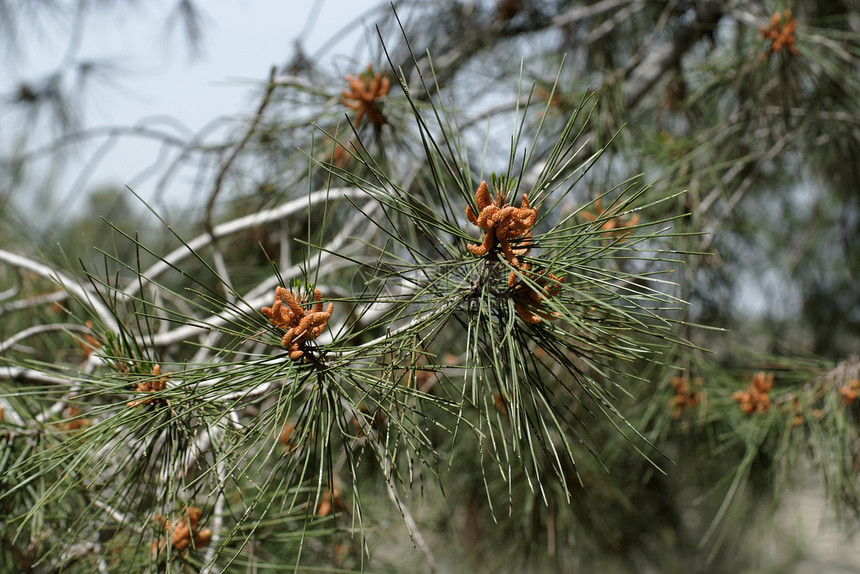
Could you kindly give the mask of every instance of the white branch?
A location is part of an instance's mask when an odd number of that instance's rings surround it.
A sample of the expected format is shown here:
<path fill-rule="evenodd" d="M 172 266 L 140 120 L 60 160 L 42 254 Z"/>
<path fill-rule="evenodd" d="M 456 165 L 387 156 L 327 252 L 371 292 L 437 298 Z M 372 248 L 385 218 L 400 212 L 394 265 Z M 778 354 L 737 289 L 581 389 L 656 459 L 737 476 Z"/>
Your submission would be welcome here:
<path fill-rule="evenodd" d="M 556 26 L 562 26 L 572 24 L 624 5 L 633 3 L 635 0 L 604 0 L 588 6 L 576 7 L 556 16 L 552 20 L 552 24 Z"/>
<path fill-rule="evenodd" d="M 59 290 L 54 292 L 36 296 L 31 296 L 11 301 L 3 305 L 0 309 L 0 316 L 16 311 L 63 301 L 69 296 L 64 290 Z"/>
<path fill-rule="evenodd" d="M 346 240 L 364 217 L 355 217 L 326 247 L 326 252 L 301 264 L 294 265 L 280 272 L 280 278 L 285 281 L 319 268 L 320 274 L 324 275 L 338 266 L 338 262 L 327 262 Z M 153 346 L 165 346 L 183 341 L 206 332 L 213 328 L 219 327 L 240 316 L 238 311 L 231 309 L 202 320 L 196 325 L 185 325 L 171 331 L 160 333 L 153 338 L 152 342 Z M 248 311 L 255 312 L 262 306 L 271 303 L 272 296 L 271 291 L 278 283 L 278 277 L 272 276 L 246 294 L 245 298 L 248 305 Z M 379 206 L 377 202 L 364 209 L 369 217 Z"/>
<path fill-rule="evenodd" d="M 30 327 L 13 335 L 4 341 L 0 342 L 0 353 L 4 352 L 22 340 L 32 336 L 47 332 L 56 331 L 76 331 L 84 333 L 88 333 L 90 329 L 77 324 L 71 324 L 60 323 L 56 324 L 37 325 Z"/>
<path fill-rule="evenodd" d="M 211 235 L 207 233 L 202 234 L 189 241 L 171 252 L 151 267 L 144 271 L 129 284 L 123 292 L 131 297 L 139 293 L 141 286 L 147 284 L 169 269 L 178 262 L 184 259 L 196 251 L 208 245 L 213 238 L 217 239 L 231 235 L 250 228 L 256 227 L 282 219 L 299 211 L 304 208 L 328 201 L 347 198 L 356 199 L 368 196 L 366 192 L 353 188 L 337 188 L 333 189 L 316 191 L 305 197 L 299 198 L 274 208 L 258 212 L 215 226 Z"/>
<path fill-rule="evenodd" d="M 71 277 L 62 272 L 23 256 L 4 250 L 0 248 L 0 260 L 16 267 L 26 269 L 44 277 L 50 278 L 66 291 L 87 302 L 99 317 L 102 322 L 109 330 L 118 331 L 118 326 L 111 312 L 92 294 Z"/>
<path fill-rule="evenodd" d="M 53 375 L 40 371 L 18 367 L 0 366 L 0 379 L 7 379 L 17 381 L 40 382 L 59 384 L 68 384 L 71 379 Z"/>

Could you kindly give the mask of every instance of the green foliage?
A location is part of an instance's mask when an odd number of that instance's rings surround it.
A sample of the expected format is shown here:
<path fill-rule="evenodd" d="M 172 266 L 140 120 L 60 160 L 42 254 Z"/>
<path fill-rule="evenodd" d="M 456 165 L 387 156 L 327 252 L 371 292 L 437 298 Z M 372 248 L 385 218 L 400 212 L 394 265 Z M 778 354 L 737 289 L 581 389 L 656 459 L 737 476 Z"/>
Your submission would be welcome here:
<path fill-rule="evenodd" d="M 847 312 L 835 328 L 847 337 L 821 357 L 826 338 L 811 309 L 747 320 L 734 302 L 774 252 L 796 260 L 789 273 L 802 287 L 823 273 L 822 291 L 846 284 L 824 255 L 801 262 L 782 248 L 825 254 L 833 236 L 854 265 L 855 173 L 824 161 L 829 152 L 850 158 L 856 123 L 858 36 L 847 10 L 825 15 L 810 4 L 790 16 L 762 3 L 724 7 L 714 2 L 637 6 L 508 1 L 440 11 L 434 4 L 412 8 L 406 26 L 394 15 L 381 18 L 373 64 L 350 63 L 349 78 L 272 73 L 260 89 L 260 104 L 225 146 L 188 146 L 168 171 L 195 154 L 208 169 L 206 201 L 180 219 L 140 199 L 153 217 L 142 229 L 130 216 L 126 195 L 94 194 L 91 208 L 105 217 L 112 240 L 103 243 L 86 216 L 55 234 L 98 245 L 83 258 L 70 238 L 59 252 L 0 249 L 0 511 L 0 571 L 352 571 L 356 570 L 535 571 L 582 569 L 737 570 L 760 558 L 747 532 L 807 474 L 822 476 L 830 502 L 848 524 L 857 521 L 858 360 L 843 353 L 854 344 L 853 304 L 838 300 L 825 307 Z M 801 206 L 815 180 L 825 187 L 810 218 Z M 570 52 L 574 67 L 543 51 L 553 41 Z M 822 242 L 795 226 L 810 222 L 831 234 Z M 837 207 L 847 207 L 847 221 L 834 228 Z M 771 37 L 797 35 L 778 50 Z M 773 332 L 746 337 L 762 324 Z"/>

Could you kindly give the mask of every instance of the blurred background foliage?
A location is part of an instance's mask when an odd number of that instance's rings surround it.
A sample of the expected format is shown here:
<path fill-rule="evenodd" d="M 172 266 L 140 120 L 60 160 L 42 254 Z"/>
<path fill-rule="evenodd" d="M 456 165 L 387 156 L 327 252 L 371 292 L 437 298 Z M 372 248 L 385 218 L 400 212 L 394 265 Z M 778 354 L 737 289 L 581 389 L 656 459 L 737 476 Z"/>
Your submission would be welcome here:
<path fill-rule="evenodd" d="M 587 431 L 595 456 L 580 455 L 565 484 L 538 489 L 523 475 L 503 480 L 482 468 L 479 440 L 467 436 L 440 454 L 439 477 L 405 492 L 422 537 L 411 541 L 402 516 L 373 473 L 355 472 L 364 520 L 359 524 L 349 503 L 328 498 L 336 518 L 317 509 L 320 526 L 306 527 L 313 508 L 273 511 L 260 528 L 271 534 L 225 570 L 295 563 L 302 542 L 302 565 L 323 570 L 539 572 L 595 568 L 623 572 L 803 572 L 816 558 L 793 533 L 792 517 L 774 518 L 775 509 L 793 506 L 803 490 L 824 486 L 829 520 L 854 528 L 857 524 L 860 307 L 860 13 L 851 1 L 432 0 L 381 5 L 367 12 L 366 60 L 339 56 L 272 53 L 272 76 L 260 79 L 255 108 L 238 112 L 218 138 L 205 133 L 181 138 L 153 128 L 149 136 L 164 140 L 165 156 L 151 169 L 158 182 L 155 196 L 143 198 L 159 216 L 155 218 L 127 189 L 83 189 L 89 205 L 52 227 L 17 199 L 23 193 L 41 197 L 44 211 L 57 210 L 57 178 L 69 170 L 45 168 L 44 156 L 67 166 L 75 138 L 124 137 L 123 127 L 94 136 L 78 113 L 92 76 L 116 73 L 110 62 L 78 61 L 71 47 L 55 73 L 23 82 L 3 98 L 3 114 L 51 130 L 51 144 L 32 147 L 33 129 L 4 129 L 0 174 L 1 248 L 33 258 L 74 277 L 99 265 L 116 285 L 192 238 L 248 215 L 266 212 L 313 192 L 367 181 L 392 180 L 420 205 L 440 183 L 425 167 L 432 157 L 452 157 L 473 174 L 503 172 L 526 143 L 511 151 L 512 134 L 521 129 L 528 144 L 536 132 L 531 170 L 516 175 L 523 190 L 531 189 L 572 113 L 594 92 L 580 157 L 602 155 L 544 223 L 598 211 L 597 197 L 639 173 L 649 185 L 636 205 L 648 205 L 639 224 L 665 221 L 675 240 L 669 245 L 652 236 L 639 249 L 677 252 L 670 292 L 690 304 L 667 314 L 679 322 L 675 333 L 693 344 L 668 347 L 659 363 L 642 361 L 614 405 L 655 448 L 653 465 L 615 428 L 598 420 Z M 278 269 L 308 264 L 311 247 L 326 244 L 356 207 L 337 201 L 264 226 L 249 227 L 219 241 L 221 262 L 189 261 L 183 271 L 205 289 L 222 292 L 219 276 L 227 268 L 236 292 L 245 293 Z M 82 306 L 54 294 L 56 284 L 6 258 L 0 272 L 0 339 L 7 341 L 31 326 L 66 321 L 62 306 L 83 326 Z M 8 570 L 57 571 L 112 563 L 107 548 L 132 547 L 138 534 L 100 535 L 100 545 L 80 539 L 65 558 L 38 562 L 51 539 L 23 538 L 11 518 L 29 502 L 5 497 L 1 564 Z M 95 10 L 109 14 L 132 1 L 0 3 L 0 23 L 11 54 L 29 49 L 16 33 L 26 20 L 51 18 L 64 10 L 71 32 Z M 16 352 L 33 355 L 59 371 L 84 359 L 86 347 L 58 334 L 4 347 L 9 370 L 20 364 Z M 55 431 L 38 434 L 47 444 L 20 440 L 28 430 L 1 426 L 4 473 L 34 451 L 64 440 Z M 185 31 L 193 55 L 205 41 L 205 21 L 196 2 L 165 2 L 165 15 Z M 19 390 L 37 392 L 38 382 L 16 380 L 7 369 L 1 390 L 25 410 L 49 408 Z M 609 268 L 620 273 L 642 272 L 649 264 L 619 254 Z M 373 282 L 334 273 L 341 296 Z M 71 406 L 39 419 L 67 425 L 78 416 Z M 188 554 L 177 568 L 195 572 L 206 560 Z M 446 368 L 441 355 L 426 371 L 411 365 L 415 378 Z M 433 129 L 417 126 L 416 111 L 431 124 L 436 114 L 449 114 Z M 364 527 L 371 562 L 351 532 Z M 163 282 L 176 291 L 188 287 L 183 276 Z M 452 148 L 434 156 L 430 136 Z M 454 355 L 463 351 L 454 333 L 446 344 Z M 147 547 L 134 554 L 142 565 L 150 555 Z M 348 244 L 331 247 L 350 258 Z M 856 558 L 833 567 L 857 568 Z M 333 42 L 331 54 L 351 49 Z M 629 215 L 604 221 L 624 225 Z M 57 510 L 67 518 L 81 508 Z M 274 434 L 283 420 L 268 421 Z M 351 484 L 340 493 L 352 500 Z"/>

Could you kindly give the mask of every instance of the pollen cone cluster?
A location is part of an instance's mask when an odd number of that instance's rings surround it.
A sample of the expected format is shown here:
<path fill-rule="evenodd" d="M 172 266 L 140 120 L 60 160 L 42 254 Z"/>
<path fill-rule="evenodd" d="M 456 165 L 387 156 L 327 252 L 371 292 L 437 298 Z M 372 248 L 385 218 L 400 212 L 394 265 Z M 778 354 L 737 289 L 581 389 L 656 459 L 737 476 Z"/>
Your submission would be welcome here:
<path fill-rule="evenodd" d="M 160 365 L 158 364 L 153 366 L 152 372 L 153 378 L 138 382 L 135 388 L 135 392 L 145 393 L 149 393 L 161 391 L 166 388 L 167 380 L 166 373 L 163 377 Z M 150 403 L 154 399 L 150 398 L 127 402 L 128 407 L 139 407 Z"/>
<path fill-rule="evenodd" d="M 537 218 L 536 209 L 530 208 L 527 194 L 523 195 L 520 209 L 507 204 L 503 193 L 497 194 L 495 198 L 491 198 L 486 181 L 482 181 L 476 192 L 475 201 L 479 211 L 477 216 L 469 205 L 466 209 L 466 215 L 469 221 L 484 232 L 483 242 L 479 245 L 467 245 L 468 250 L 475 256 L 484 256 L 493 251 L 497 245 L 509 263 L 515 266 L 521 266 L 517 256 L 525 255 L 530 250 L 531 238 L 530 230 Z M 517 248 L 512 247 L 511 241 L 519 242 Z"/>
<path fill-rule="evenodd" d="M 701 399 L 701 391 L 697 390 L 702 387 L 702 379 L 698 377 L 694 378 L 692 382 L 685 376 L 672 377 L 671 384 L 675 391 L 675 395 L 669 402 L 669 406 L 672 407 L 672 418 L 676 419 L 680 418 L 682 412 L 685 408 L 692 409 L 698 405 Z"/>
<path fill-rule="evenodd" d="M 523 275 L 529 279 L 528 283 L 522 280 L 518 281 L 515 273 L 511 272 L 508 279 L 508 283 L 511 288 L 517 314 L 525 322 L 531 324 L 540 323 L 542 319 L 553 319 L 559 317 L 558 313 L 544 310 L 541 306 L 541 302 L 559 294 L 565 279 L 543 271 L 532 273 L 528 270 L 530 266 L 526 262 L 523 266 Z"/>
<path fill-rule="evenodd" d="M 315 339 L 321 334 L 333 312 L 333 302 L 329 303 L 327 308 L 323 312 L 323 304 L 320 300 L 321 296 L 319 289 L 314 289 L 314 307 L 309 310 L 303 307 L 304 300 L 299 301 L 294 294 L 283 287 L 277 286 L 275 292 L 275 298 L 272 307 L 264 307 L 260 310 L 274 326 L 287 330 L 281 340 L 282 346 L 288 348 L 290 358 L 294 360 L 302 359 L 304 352 L 304 343 Z"/>
<path fill-rule="evenodd" d="M 860 396 L 860 381 L 854 379 L 839 388 L 839 392 L 845 404 L 849 404 Z"/>
<path fill-rule="evenodd" d="M 769 392 L 773 385 L 773 373 L 758 372 L 753 375 L 752 382 L 744 391 L 733 392 L 732 399 L 739 403 L 740 408 L 745 414 L 760 413 L 764 413 L 768 411 L 771 405 L 771 400 L 769 396 Z"/>
<path fill-rule="evenodd" d="M 519 317 L 528 324 L 537 324 L 543 319 L 552 319 L 558 317 L 557 313 L 546 311 L 541 308 L 541 302 L 558 294 L 565 279 L 543 271 L 533 271 L 530 264 L 519 259 L 530 251 L 532 246 L 531 229 L 537 219 L 537 210 L 530 207 L 527 194 L 523 194 L 520 208 L 507 205 L 504 193 L 497 193 L 495 198 L 491 197 L 486 181 L 482 181 L 476 192 L 475 199 L 479 212 L 475 213 L 470 205 L 466 207 L 466 218 L 485 233 L 481 245 L 466 245 L 472 255 L 483 256 L 490 254 L 498 247 L 507 263 L 519 271 L 511 271 L 508 277 L 507 283 Z"/>
<path fill-rule="evenodd" d="M 167 531 L 168 541 L 167 537 L 153 544 L 155 552 L 159 552 L 165 548 L 169 542 L 175 552 L 181 552 L 193 544 L 196 549 L 207 545 L 211 539 L 213 532 L 209 529 L 198 530 L 197 526 L 203 512 L 198 508 L 190 506 L 183 517 L 169 524 L 166 517 L 156 516 L 156 520 L 160 521 L 163 526 Z"/>
<path fill-rule="evenodd" d="M 608 217 L 602 224 L 600 228 L 601 232 L 605 232 L 610 236 L 623 238 L 630 234 L 632 230 L 626 229 L 636 225 L 639 221 L 639 214 L 634 214 L 629 218 L 624 220 L 619 216 Z M 597 198 L 593 204 L 595 211 L 582 211 L 580 215 L 588 221 L 592 222 L 604 216 L 604 210 L 602 204 L 602 198 Z"/>
<path fill-rule="evenodd" d="M 782 13 L 776 12 L 772 15 L 769 27 L 764 27 L 760 28 L 760 34 L 764 40 L 770 40 L 771 44 L 767 52 L 762 55 L 762 59 L 767 59 L 773 54 L 782 50 L 783 48 L 792 54 L 797 55 L 798 51 L 795 45 L 796 38 L 794 34 L 796 27 L 796 20 L 794 20 L 790 10 L 784 10 Z"/>
<path fill-rule="evenodd" d="M 357 76 L 349 75 L 345 76 L 349 86 L 349 90 L 342 90 L 342 104 L 347 107 L 356 111 L 355 122 L 356 127 L 360 126 L 362 119 L 366 116 L 371 123 L 378 126 L 387 122 L 382 114 L 379 105 L 379 99 L 388 94 L 390 87 L 390 82 L 388 78 L 384 77 L 378 72 L 374 74 L 372 66 L 368 66 L 367 71 Z"/>

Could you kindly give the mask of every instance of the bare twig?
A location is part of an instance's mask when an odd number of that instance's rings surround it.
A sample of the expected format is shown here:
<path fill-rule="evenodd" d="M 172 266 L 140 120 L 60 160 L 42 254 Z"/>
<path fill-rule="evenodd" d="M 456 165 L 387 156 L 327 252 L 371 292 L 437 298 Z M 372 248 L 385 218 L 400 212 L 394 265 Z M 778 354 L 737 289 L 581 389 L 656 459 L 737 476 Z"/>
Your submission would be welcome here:
<path fill-rule="evenodd" d="M 83 333 L 89 333 L 90 329 L 82 325 L 69 323 L 51 323 L 53 324 L 36 325 L 23 330 L 13 335 L 4 341 L 0 341 L 0 353 L 4 352 L 20 341 L 29 337 L 40 334 L 53 331 L 75 331 Z"/>
<path fill-rule="evenodd" d="M 54 281 L 66 291 L 74 295 L 91 306 L 106 327 L 111 330 L 119 330 L 113 314 L 94 296 L 72 278 L 64 273 L 26 257 L 4 250 L 0 248 L 0 260 L 16 267 L 28 270 Z"/>
<path fill-rule="evenodd" d="M 269 104 L 273 93 L 278 84 L 274 81 L 277 68 L 273 66 L 270 71 L 269 82 L 263 98 L 251 123 L 243 138 L 237 142 L 227 153 L 220 165 L 211 191 L 207 203 L 204 218 L 204 229 L 214 237 L 212 222 L 213 210 L 217 197 L 221 190 L 224 178 L 235 160 L 255 132 L 265 110 Z"/>
<path fill-rule="evenodd" d="M 217 239 L 282 219 L 311 206 L 331 200 L 348 199 L 356 199 L 367 196 L 366 192 L 353 188 L 337 188 L 313 192 L 309 196 L 296 199 L 277 207 L 253 213 L 219 225 L 214 228 L 209 232 L 199 235 L 166 255 L 158 262 L 141 273 L 139 279 L 135 278 L 123 291 L 129 296 L 134 296 L 140 292 L 140 288 L 154 280 L 166 271 L 174 267 L 177 263 L 208 245 L 213 237 Z"/>
<path fill-rule="evenodd" d="M 725 209 L 722 215 L 715 221 L 708 225 L 703 234 L 702 244 L 699 250 L 706 251 L 712 245 L 717 231 L 725 220 L 730 217 L 735 207 L 752 184 L 756 177 L 760 168 L 766 163 L 771 161 L 779 155 L 787 144 L 789 140 L 789 135 L 786 135 L 775 143 L 766 154 L 762 156 L 751 171 L 738 186 L 735 191 L 726 203 Z"/>
<path fill-rule="evenodd" d="M 707 34 L 712 33 L 718 22 L 726 12 L 728 7 L 722 2 L 714 0 L 702 0 L 698 5 L 695 18 L 689 23 L 679 28 L 671 40 L 652 50 L 639 65 L 634 68 L 624 83 L 623 92 L 624 100 L 628 108 L 635 107 L 665 73 L 678 65 L 683 55 L 699 40 Z"/>
<path fill-rule="evenodd" d="M 569 25 L 614 9 L 629 4 L 636 2 L 638 0 L 605 0 L 586 6 L 578 6 L 562 13 L 556 16 L 552 19 L 552 24 L 559 26 Z"/>

